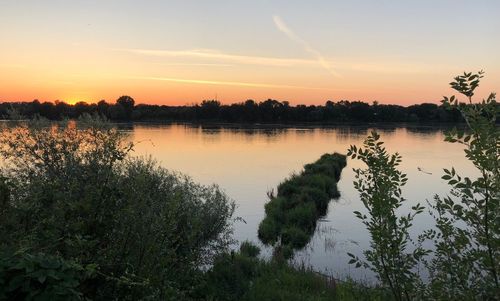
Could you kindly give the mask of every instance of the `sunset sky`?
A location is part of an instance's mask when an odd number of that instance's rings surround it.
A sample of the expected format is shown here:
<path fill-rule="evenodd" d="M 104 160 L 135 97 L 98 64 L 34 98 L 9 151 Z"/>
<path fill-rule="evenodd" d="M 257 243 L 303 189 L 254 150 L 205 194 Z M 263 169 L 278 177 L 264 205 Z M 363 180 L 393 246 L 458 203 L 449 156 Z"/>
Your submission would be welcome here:
<path fill-rule="evenodd" d="M 225 104 L 249 99 L 262 100 L 269 98 L 307 104 L 322 104 L 327 100 L 363 100 L 369 102 L 407 104 L 439 101 L 442 95 L 452 94 L 447 85 L 452 77 L 463 71 L 487 71 L 478 95 L 482 97 L 491 91 L 500 91 L 500 0 L 371 1 L 217 0 L 206 1 L 174 0 L 155 1 L 97 0 L 76 1 L 34 0 L 0 0 L 0 101 L 63 100 L 73 103 L 77 101 L 95 102 L 101 99 L 113 102 L 122 94 L 130 95 L 139 103 L 181 105 L 216 98 Z"/>

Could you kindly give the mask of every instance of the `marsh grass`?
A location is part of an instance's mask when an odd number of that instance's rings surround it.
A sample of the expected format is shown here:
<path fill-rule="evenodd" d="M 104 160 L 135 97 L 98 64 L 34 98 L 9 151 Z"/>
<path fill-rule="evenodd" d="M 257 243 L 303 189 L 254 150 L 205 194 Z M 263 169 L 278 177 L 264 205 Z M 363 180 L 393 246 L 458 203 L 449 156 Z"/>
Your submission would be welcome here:
<path fill-rule="evenodd" d="M 391 300 L 388 291 L 377 287 L 373 287 L 356 282 L 350 279 L 340 280 L 316 272 L 306 265 L 293 265 L 275 260 L 266 261 L 257 257 L 259 248 L 248 242 L 242 242 L 239 252 L 223 255 L 217 258 L 212 269 L 207 273 L 205 282 L 199 292 L 202 299 L 209 300 L 244 300 L 248 301 L 259 300 L 348 300 L 375 300 Z"/>
<path fill-rule="evenodd" d="M 329 201 L 333 198 L 339 198 L 339 193 L 336 184 L 340 178 L 341 172 L 346 165 L 346 156 L 337 153 L 332 154 L 325 154 L 315 162 L 304 166 L 304 170 L 299 174 L 293 175 L 278 186 L 276 196 L 270 194 L 270 200 L 265 206 L 266 216 L 259 226 L 258 233 L 259 238 L 265 245 L 273 245 L 275 249 L 275 255 L 287 259 L 293 256 L 293 251 L 304 248 L 308 243 L 313 235 L 319 218 L 326 215 Z"/>

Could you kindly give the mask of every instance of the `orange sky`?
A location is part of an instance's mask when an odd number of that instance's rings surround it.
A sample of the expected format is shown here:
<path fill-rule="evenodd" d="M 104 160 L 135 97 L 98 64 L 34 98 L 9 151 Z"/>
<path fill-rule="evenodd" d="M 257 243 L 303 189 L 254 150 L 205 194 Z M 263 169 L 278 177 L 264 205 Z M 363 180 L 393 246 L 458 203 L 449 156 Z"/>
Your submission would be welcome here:
<path fill-rule="evenodd" d="M 473 4 L 463 1 L 443 1 L 436 5 L 431 1 L 408 4 L 397 4 L 383 0 L 376 6 L 367 0 L 341 4 L 328 1 L 312 1 L 310 5 L 277 1 L 257 1 L 250 3 L 239 1 L 216 1 L 211 4 L 169 0 L 169 5 L 158 1 L 77 1 L 72 2 L 51 0 L 42 3 L 38 1 L 7 1 L 0 12 L 3 25 L 0 29 L 0 101 L 62 100 L 72 103 L 79 101 L 95 102 L 104 99 L 110 102 L 125 94 L 132 96 L 139 103 L 181 105 L 216 98 L 225 103 L 239 102 L 250 98 L 259 101 L 269 98 L 307 104 L 322 104 L 327 100 L 361 100 L 369 102 L 407 104 L 439 101 L 441 97 L 452 93 L 448 86 L 451 78 L 461 72 L 485 69 L 486 75 L 479 92 L 481 97 L 500 88 L 500 61 L 495 51 L 499 48 L 500 24 L 494 13 L 500 9 L 497 1 L 478 1 Z M 457 21 L 468 18 L 467 25 L 457 33 Z"/>

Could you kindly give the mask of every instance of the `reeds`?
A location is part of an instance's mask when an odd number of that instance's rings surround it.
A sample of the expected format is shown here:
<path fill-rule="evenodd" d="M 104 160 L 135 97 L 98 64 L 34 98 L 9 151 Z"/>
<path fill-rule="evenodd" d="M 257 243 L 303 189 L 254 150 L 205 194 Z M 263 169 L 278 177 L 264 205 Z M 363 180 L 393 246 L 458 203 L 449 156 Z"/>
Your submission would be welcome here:
<path fill-rule="evenodd" d="M 346 166 L 346 156 L 337 153 L 322 155 L 320 159 L 313 163 L 305 165 L 303 171 L 299 174 L 292 175 L 278 186 L 277 195 L 270 194 L 270 200 L 265 206 L 266 216 L 259 226 L 258 233 L 259 238 L 265 245 L 273 245 L 275 249 L 275 255 L 279 254 L 286 259 L 293 257 L 293 250 L 301 249 L 305 247 L 313 236 L 318 219 L 327 214 L 329 200 L 340 197 L 336 184 L 340 178 L 342 169 Z"/>

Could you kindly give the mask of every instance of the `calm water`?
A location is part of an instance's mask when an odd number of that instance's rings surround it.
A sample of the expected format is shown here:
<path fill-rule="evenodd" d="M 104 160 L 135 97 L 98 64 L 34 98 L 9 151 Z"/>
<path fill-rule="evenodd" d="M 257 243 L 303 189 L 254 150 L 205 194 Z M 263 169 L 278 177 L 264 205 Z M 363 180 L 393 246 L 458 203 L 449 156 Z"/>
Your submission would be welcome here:
<path fill-rule="evenodd" d="M 257 233 L 258 225 L 264 216 L 264 205 L 268 200 L 266 194 L 292 173 L 299 172 L 304 164 L 315 161 L 325 152 L 336 152 L 345 153 L 350 144 L 360 145 L 372 128 L 351 126 L 324 128 L 293 127 L 289 128 L 246 128 L 210 126 L 137 124 L 130 128 L 130 139 L 137 142 L 136 155 L 150 155 L 167 168 L 189 174 L 195 181 L 205 184 L 217 183 L 237 204 L 236 215 L 243 218 L 247 223 L 238 222 L 235 226 L 235 238 L 240 241 L 247 240 L 258 242 Z M 443 142 L 443 129 L 428 127 L 381 127 L 377 129 L 391 152 L 398 151 L 403 157 L 402 170 L 408 174 L 409 181 L 404 190 L 409 206 L 419 202 L 424 204 L 436 194 L 444 195 L 449 191 L 446 183 L 440 179 L 442 168 L 454 167 L 463 174 L 474 175 L 474 167 L 465 160 L 462 148 L 458 145 Z M 348 160 L 348 165 L 342 172 L 341 179 L 338 184 L 342 197 L 330 203 L 327 216 L 319 224 L 315 235 L 309 246 L 297 256 L 296 261 L 313 266 L 316 270 L 340 277 L 348 276 L 370 280 L 371 273 L 348 266 L 346 252 L 361 255 L 361 249 L 367 247 L 369 240 L 368 234 L 358 219 L 353 216 L 353 210 L 363 211 L 363 207 L 352 184 L 354 177 L 353 168 L 363 166 L 359 161 Z M 426 214 L 418 218 L 415 224 L 415 232 L 431 227 L 434 221 Z"/>

